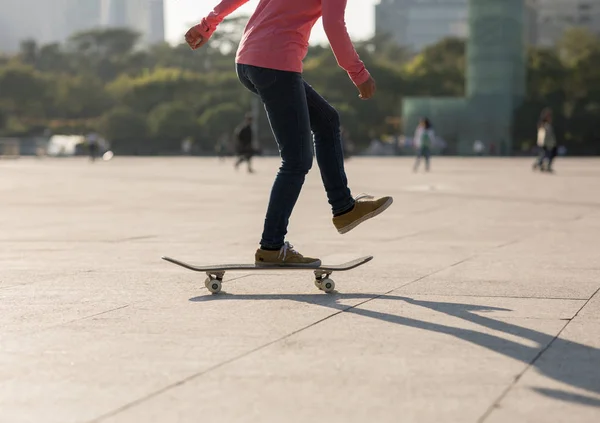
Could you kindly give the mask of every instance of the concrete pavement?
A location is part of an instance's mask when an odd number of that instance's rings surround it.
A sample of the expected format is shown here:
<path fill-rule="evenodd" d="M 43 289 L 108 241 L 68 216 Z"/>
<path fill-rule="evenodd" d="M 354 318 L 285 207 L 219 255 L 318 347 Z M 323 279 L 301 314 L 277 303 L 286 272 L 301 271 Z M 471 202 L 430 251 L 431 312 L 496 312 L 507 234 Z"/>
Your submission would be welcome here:
<path fill-rule="evenodd" d="M 109 162 L 88 163 L 85 159 L 25 159 L 0 163 L 0 422 L 308 422 L 600 422 L 600 159 L 558 159 L 555 176 L 531 172 L 530 159 L 483 159 L 433 158 L 433 172 L 413 174 L 411 158 L 355 158 L 346 163 L 353 193 L 393 194 L 395 202 L 384 214 L 342 237 L 334 230 L 315 162 L 292 218 L 288 239 L 302 252 L 335 263 L 367 254 L 376 258 L 358 269 L 333 275 L 338 293 L 328 295 L 315 290 L 311 272 L 228 272 L 221 295 L 213 296 L 203 286 L 204 277 L 160 260 L 162 254 L 201 264 L 252 261 L 261 230 L 265 208 L 277 161 L 271 158 L 257 159 L 255 175 L 234 171 L 231 160 L 204 158 L 116 158 Z"/>

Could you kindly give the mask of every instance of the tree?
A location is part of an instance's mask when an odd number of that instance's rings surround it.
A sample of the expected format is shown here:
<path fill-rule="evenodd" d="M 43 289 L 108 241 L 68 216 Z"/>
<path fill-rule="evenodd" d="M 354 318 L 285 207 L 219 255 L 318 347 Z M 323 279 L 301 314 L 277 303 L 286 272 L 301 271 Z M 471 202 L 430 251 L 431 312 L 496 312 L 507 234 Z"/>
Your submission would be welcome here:
<path fill-rule="evenodd" d="M 126 105 L 136 110 L 146 113 L 166 102 L 180 101 L 190 104 L 193 109 L 208 88 L 205 77 L 199 74 L 172 68 L 159 68 L 139 76 L 133 77 L 122 75 L 116 80 L 110 83 L 107 87 L 108 92 L 112 94 L 115 101 Z"/>
<path fill-rule="evenodd" d="M 109 29 L 95 29 L 77 33 L 70 37 L 68 41 L 68 46 L 77 53 L 90 58 L 101 58 L 122 57 L 131 53 L 140 37 L 140 34 L 125 28 L 113 28 Z"/>
<path fill-rule="evenodd" d="M 229 136 L 233 133 L 236 126 L 242 119 L 246 110 L 238 102 L 230 102 L 226 103 L 222 103 L 216 106 L 207 109 L 200 117 L 198 121 L 203 137 L 206 141 L 203 146 L 205 150 L 210 150 L 221 136 Z"/>
<path fill-rule="evenodd" d="M 43 116 L 43 102 L 48 100 L 48 88 L 45 80 L 42 75 L 29 66 L 18 64 L 11 64 L 0 69 L 0 107 L 18 118 L 27 117 L 39 117 Z"/>
<path fill-rule="evenodd" d="M 552 49 L 540 48 L 530 48 L 528 52 L 527 69 L 527 97 L 531 100 L 539 100 L 554 97 L 559 101 L 564 101 L 565 94 L 563 86 L 568 74 L 567 70 L 562 63 L 557 51 Z"/>
<path fill-rule="evenodd" d="M 427 47 L 404 67 L 405 75 L 408 81 L 407 86 L 411 88 L 410 95 L 431 96 L 448 96 L 459 97 L 465 95 L 465 82 L 466 64 L 465 55 L 466 49 L 464 40 L 456 38 L 446 38 L 435 44 Z"/>
<path fill-rule="evenodd" d="M 26 65 L 35 66 L 37 62 L 38 56 L 38 48 L 37 44 L 35 40 L 26 40 L 20 43 L 20 49 L 20 54 L 19 52 L 20 61 Z"/>
<path fill-rule="evenodd" d="M 129 57 L 133 54 L 134 48 L 140 36 L 140 34 L 125 28 L 116 28 L 114 29 L 96 29 L 78 33 L 74 35 L 68 40 L 67 47 L 72 53 L 73 58 L 76 63 L 76 67 L 80 70 L 94 74 L 104 81 L 110 81 L 126 70 Z"/>
<path fill-rule="evenodd" d="M 198 130 L 194 113 L 185 104 L 176 102 L 162 104 L 154 108 L 150 113 L 148 117 L 148 126 L 155 145 L 161 152 L 170 152 L 179 150 L 181 141 L 196 134 Z"/>
<path fill-rule="evenodd" d="M 54 101 L 48 102 L 49 108 L 47 115 L 56 118 L 66 118 L 70 119 L 91 118 L 99 116 L 112 107 L 113 102 L 99 79 L 91 75 L 83 75 L 74 76 L 60 75 L 52 76 L 50 80 L 51 84 L 50 92 Z"/>
<path fill-rule="evenodd" d="M 77 34 L 66 43 L 41 45 L 28 41 L 22 43 L 20 52 L 12 56 L 0 56 L 0 112 L 4 134 L 29 134 L 47 128 L 78 134 L 100 126 L 108 131 L 118 150 L 142 153 L 170 152 L 178 150 L 181 139 L 190 135 L 205 148 L 212 150 L 212 144 L 224 134 L 228 136 L 250 107 L 252 94 L 239 83 L 234 66 L 234 54 L 247 18 L 239 17 L 224 22 L 209 44 L 195 52 L 183 43 L 177 46 L 162 44 L 145 49 L 137 48 L 138 34 L 125 29 L 100 29 Z M 304 78 L 339 111 L 342 124 L 359 147 L 369 142 L 371 132 L 379 136 L 398 133 L 403 96 L 463 96 L 465 85 L 465 42 L 456 38 L 446 39 L 428 47 L 418 54 L 412 54 L 384 35 L 355 44 L 361 58 L 377 81 L 378 91 L 374 99 L 367 102 L 359 100 L 356 88 L 338 64 L 328 45 L 310 45 L 304 67 Z M 537 121 L 544 106 L 553 108 L 555 131 L 559 140 L 573 152 L 590 153 L 596 151 L 599 137 L 596 122 L 600 106 L 600 43 L 596 36 L 579 28 L 567 32 L 556 48 L 533 48 L 528 51 L 527 95 L 515 116 L 515 144 L 535 142 Z M 259 138 L 272 139 L 268 125 L 262 113 Z"/>
<path fill-rule="evenodd" d="M 144 144 L 146 140 L 148 130 L 145 117 L 129 108 L 121 106 L 109 111 L 102 116 L 99 127 L 100 131 L 107 140 L 111 143 L 111 147 L 116 153 L 127 154 L 139 154 L 148 150 Z"/>
<path fill-rule="evenodd" d="M 38 51 L 36 62 L 36 67 L 39 71 L 51 73 L 77 73 L 73 68 L 73 58 L 62 50 L 61 45 L 57 43 L 53 43 L 47 45 L 41 46 Z"/>
<path fill-rule="evenodd" d="M 226 18 L 219 26 L 219 30 L 214 33 L 211 38 L 209 43 L 211 47 L 223 53 L 230 53 L 236 49 L 241 39 L 247 22 L 250 16 L 243 15 Z"/>
<path fill-rule="evenodd" d="M 562 38 L 557 45 L 558 49 L 557 50 L 563 63 L 567 66 L 572 68 L 577 66 L 581 62 L 586 60 L 592 55 L 600 50 L 600 39 L 593 33 L 586 28 L 574 27 L 566 30 Z"/>

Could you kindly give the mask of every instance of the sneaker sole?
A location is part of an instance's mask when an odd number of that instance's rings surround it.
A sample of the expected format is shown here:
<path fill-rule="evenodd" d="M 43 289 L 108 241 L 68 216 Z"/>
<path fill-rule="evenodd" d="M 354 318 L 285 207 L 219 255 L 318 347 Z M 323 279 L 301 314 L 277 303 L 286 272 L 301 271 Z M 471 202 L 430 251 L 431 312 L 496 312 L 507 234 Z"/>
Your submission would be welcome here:
<path fill-rule="evenodd" d="M 319 268 L 322 264 L 321 260 L 317 260 L 317 261 L 309 263 L 287 263 L 289 264 L 281 263 L 275 263 L 255 262 L 255 267 L 266 268 Z"/>
<path fill-rule="evenodd" d="M 393 202 L 393 198 L 391 196 L 390 199 L 379 208 L 365 215 L 348 225 L 337 230 L 341 234 L 345 234 L 355 228 L 360 224 L 380 214 L 388 208 Z"/>

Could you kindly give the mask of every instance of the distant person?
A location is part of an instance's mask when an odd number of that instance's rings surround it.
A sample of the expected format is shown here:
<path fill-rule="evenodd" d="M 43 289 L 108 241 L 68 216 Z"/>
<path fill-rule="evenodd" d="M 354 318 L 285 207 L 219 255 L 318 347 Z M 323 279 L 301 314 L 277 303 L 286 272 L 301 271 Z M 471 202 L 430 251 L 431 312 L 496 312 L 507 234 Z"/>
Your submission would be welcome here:
<path fill-rule="evenodd" d="M 552 125 L 552 111 L 549 109 L 544 109 L 539 123 L 538 124 L 538 131 L 537 144 L 540 149 L 540 152 L 536 160 L 533 165 L 534 170 L 553 172 L 552 164 L 557 154 L 557 144 L 553 126 Z"/>
<path fill-rule="evenodd" d="M 244 122 L 237 127 L 235 131 L 236 143 L 236 152 L 238 159 L 235 164 L 236 171 L 245 160 L 247 163 L 248 174 L 253 172 L 251 160 L 255 153 L 253 146 L 253 136 L 252 125 L 253 119 L 251 114 L 247 114 Z"/>
<path fill-rule="evenodd" d="M 478 156 L 482 156 L 485 149 L 485 147 L 484 143 L 480 140 L 476 140 L 474 143 L 473 148 L 474 154 Z"/>
<path fill-rule="evenodd" d="M 100 138 L 97 133 L 91 133 L 86 136 L 86 141 L 88 149 L 89 158 L 91 162 L 94 162 L 99 152 L 99 148 Z"/>
<path fill-rule="evenodd" d="M 392 203 L 392 197 L 377 198 L 367 195 L 351 196 L 345 171 L 340 132 L 339 113 L 302 78 L 303 61 L 308 51 L 311 29 L 321 17 L 330 44 L 338 63 L 348 74 L 358 91 L 361 99 L 368 100 L 375 94 L 376 84 L 355 50 L 345 24 L 346 1 L 313 0 L 305 1 L 275 0 L 260 0 L 246 27 L 236 54 L 236 70 L 241 83 L 250 91 L 259 96 L 264 105 L 281 157 L 281 164 L 272 188 L 259 248 L 255 254 L 255 264 L 271 266 L 302 265 L 308 267 L 317 267 L 322 263 L 318 258 L 304 257 L 285 240 L 290 217 L 298 199 L 307 174 L 313 163 L 313 144 L 322 180 L 333 215 L 332 223 L 341 235 L 385 211 Z M 221 0 L 214 9 L 197 25 L 191 28 L 185 35 L 186 42 L 194 51 L 208 42 L 220 23 L 229 15 L 247 2 L 247 0 Z"/>
<path fill-rule="evenodd" d="M 432 125 L 428 118 L 422 118 L 415 132 L 414 139 L 414 144 L 416 151 L 416 158 L 413 170 L 417 173 L 422 157 L 425 161 L 425 169 L 428 173 L 430 169 L 430 162 L 431 152 L 435 139 L 435 134 Z"/>
<path fill-rule="evenodd" d="M 190 155 L 192 151 L 193 146 L 193 142 L 191 138 L 188 137 L 183 140 L 181 146 L 182 154 L 185 155 Z"/>

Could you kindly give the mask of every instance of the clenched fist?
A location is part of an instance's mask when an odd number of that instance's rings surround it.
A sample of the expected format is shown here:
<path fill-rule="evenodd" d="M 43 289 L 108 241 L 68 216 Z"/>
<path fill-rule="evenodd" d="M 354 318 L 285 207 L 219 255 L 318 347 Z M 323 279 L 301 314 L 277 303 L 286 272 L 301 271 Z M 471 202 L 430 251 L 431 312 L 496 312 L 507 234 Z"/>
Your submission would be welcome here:
<path fill-rule="evenodd" d="M 185 35 L 185 40 L 192 50 L 196 50 L 205 44 L 209 40 L 203 36 L 200 32 L 200 25 L 196 25 L 188 30 L 188 31 Z"/>
<path fill-rule="evenodd" d="M 369 99 L 373 97 L 376 91 L 376 85 L 375 80 L 371 77 L 369 77 L 369 79 L 363 83 L 358 86 L 357 87 L 359 91 L 359 97 L 364 100 L 365 100 Z"/>

